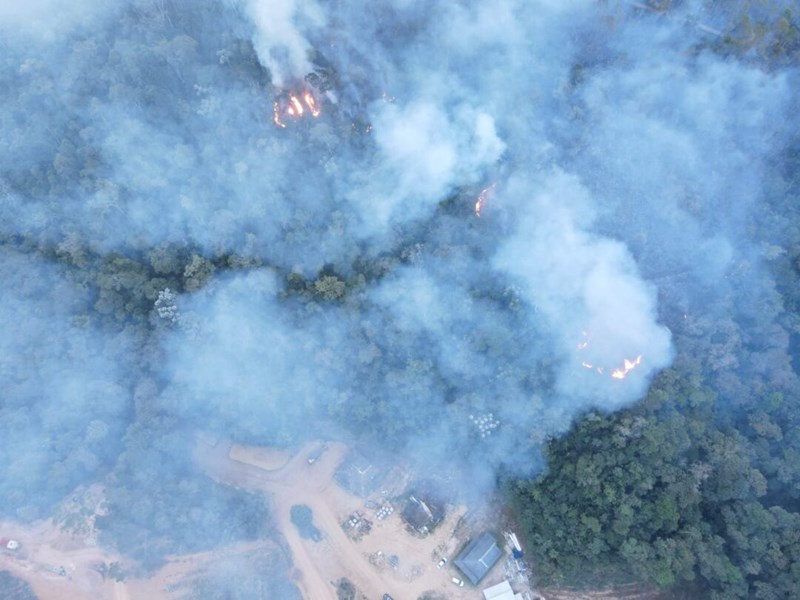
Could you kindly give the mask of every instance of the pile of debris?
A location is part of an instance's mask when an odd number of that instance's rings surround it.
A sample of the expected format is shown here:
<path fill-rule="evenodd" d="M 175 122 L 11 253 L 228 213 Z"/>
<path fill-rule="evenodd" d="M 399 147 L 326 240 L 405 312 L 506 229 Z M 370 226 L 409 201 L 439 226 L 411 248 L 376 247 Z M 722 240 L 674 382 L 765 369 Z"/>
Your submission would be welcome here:
<path fill-rule="evenodd" d="M 372 527 L 372 522 L 364 517 L 364 515 L 359 511 L 354 511 L 348 518 L 342 526 L 351 538 L 357 541 L 370 532 Z"/>

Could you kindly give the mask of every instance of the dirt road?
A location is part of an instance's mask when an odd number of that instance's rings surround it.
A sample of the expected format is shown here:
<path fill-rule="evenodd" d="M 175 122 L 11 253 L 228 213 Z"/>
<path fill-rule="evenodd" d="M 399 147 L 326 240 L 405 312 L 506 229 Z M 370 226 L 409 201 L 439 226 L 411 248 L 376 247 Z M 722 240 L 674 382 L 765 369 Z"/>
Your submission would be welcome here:
<path fill-rule="evenodd" d="M 540 593 L 546 600 L 667 600 L 668 596 L 651 587 L 640 584 L 632 584 L 614 588 L 591 590 L 560 589 L 554 588 L 541 590 Z"/>

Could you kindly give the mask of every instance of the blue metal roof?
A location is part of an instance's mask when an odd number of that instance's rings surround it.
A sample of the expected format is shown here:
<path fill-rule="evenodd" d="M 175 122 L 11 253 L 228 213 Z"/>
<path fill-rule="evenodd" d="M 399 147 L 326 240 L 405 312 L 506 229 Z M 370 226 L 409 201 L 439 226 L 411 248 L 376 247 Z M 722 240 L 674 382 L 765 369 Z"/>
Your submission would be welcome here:
<path fill-rule="evenodd" d="M 482 579 L 502 556 L 502 552 L 498 546 L 494 537 L 490 533 L 486 532 L 471 541 L 462 551 L 454 561 L 454 563 L 475 586 Z"/>

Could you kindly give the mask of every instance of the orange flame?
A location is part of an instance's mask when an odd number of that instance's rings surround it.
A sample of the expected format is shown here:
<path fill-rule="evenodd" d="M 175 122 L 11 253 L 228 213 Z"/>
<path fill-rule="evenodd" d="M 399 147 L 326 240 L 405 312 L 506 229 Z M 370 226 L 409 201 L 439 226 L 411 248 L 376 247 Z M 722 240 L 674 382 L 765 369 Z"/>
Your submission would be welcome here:
<path fill-rule="evenodd" d="M 624 379 L 628 373 L 636 367 L 641 364 L 642 357 L 640 354 L 636 359 L 632 360 L 626 359 L 623 360 L 623 367 L 611 371 L 611 377 L 617 379 Z M 577 351 L 581 351 L 589 346 L 589 335 L 586 331 L 582 331 L 583 341 L 579 342 L 576 346 Z M 597 371 L 601 375 L 605 374 L 605 366 L 596 367 L 591 363 L 584 360 L 581 362 L 581 366 L 587 369 L 592 369 Z"/>
<path fill-rule="evenodd" d="M 616 379 L 624 379 L 628 373 L 641 363 L 642 356 L 640 354 L 635 360 L 624 359 L 624 365 L 622 369 L 616 369 L 612 371 L 611 376 Z"/>
<path fill-rule="evenodd" d="M 493 182 L 490 186 L 486 188 L 481 191 L 475 204 L 474 212 L 479 219 L 480 219 L 483 208 L 491 193 L 496 186 L 496 182 Z"/>
<path fill-rule="evenodd" d="M 291 94 L 290 99 L 291 106 L 289 110 L 294 109 L 294 113 L 289 114 L 297 114 L 298 116 L 302 116 L 304 112 L 303 106 L 297 97 Z"/>
<path fill-rule="evenodd" d="M 273 122 L 277 127 L 286 128 L 285 118 L 290 117 L 293 119 L 302 119 L 307 112 L 314 118 L 321 116 L 321 108 L 310 89 L 298 93 L 290 92 L 286 95 L 282 95 L 273 104 Z"/>
<path fill-rule="evenodd" d="M 310 111 L 314 119 L 320 115 L 320 111 L 316 104 L 312 94 L 310 92 L 306 91 L 303 96 L 305 103 Z"/>
<path fill-rule="evenodd" d="M 582 335 L 584 338 L 584 340 L 576 345 L 578 351 L 585 349 L 589 345 L 589 341 L 588 337 L 589 337 L 586 331 L 581 331 Z"/>
<path fill-rule="evenodd" d="M 280 120 L 280 110 L 278 102 L 273 102 L 273 121 L 275 125 L 285 129 L 286 125 Z"/>

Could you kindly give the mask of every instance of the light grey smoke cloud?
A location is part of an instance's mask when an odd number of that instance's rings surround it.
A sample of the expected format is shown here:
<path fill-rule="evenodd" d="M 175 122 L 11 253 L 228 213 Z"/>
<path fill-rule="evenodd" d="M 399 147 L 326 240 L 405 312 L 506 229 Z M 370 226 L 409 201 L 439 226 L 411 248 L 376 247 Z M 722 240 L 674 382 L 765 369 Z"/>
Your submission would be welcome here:
<path fill-rule="evenodd" d="M 172 330 L 163 323 L 142 333 L 165 359 L 156 367 L 147 406 L 129 417 L 139 431 L 146 414 L 165 414 L 185 430 L 208 429 L 255 443 L 291 444 L 312 436 L 341 436 L 399 450 L 431 468 L 463 458 L 464 482 L 491 482 L 500 467 L 529 472 L 542 443 L 591 406 L 610 411 L 642 397 L 651 378 L 671 360 L 670 335 L 661 322 L 674 313 L 700 312 L 712 295 L 748 298 L 753 312 L 773 284 L 758 264 L 761 248 L 748 242 L 748 225 L 782 149 L 796 134 L 796 69 L 769 70 L 713 52 L 716 35 L 695 25 L 699 20 L 722 29 L 724 10 L 704 2 L 684 2 L 661 15 L 630 7 L 630 3 L 531 2 L 216 2 L 122 3 L 75 28 L 47 34 L 26 28 L 4 44 L 0 73 L 0 233 L 4 241 L 39 246 L 44 256 L 74 256 L 80 249 L 141 257 L 163 244 L 227 264 L 266 264 L 253 272 L 217 273 L 202 290 L 180 294 L 175 302 L 184 320 Z M 43 290 L 3 292 L 5 324 L 24 328 L 2 342 L 8 377 L 26 398 L 48 387 L 16 357 L 27 339 L 43 345 L 42 364 L 73 375 L 92 389 L 110 386 L 107 416 L 25 425 L 32 490 L 71 448 L 100 448 L 112 462 L 115 450 L 97 439 L 119 439 L 120 390 L 129 380 L 131 365 L 95 356 L 133 335 L 83 329 L 71 318 L 92 303 L 79 287 L 68 292 L 81 300 L 62 310 Z M 273 122 L 275 106 L 304 90 L 314 93 L 321 116 L 283 114 L 284 129 Z M 320 296 L 313 285 L 326 269 L 349 279 L 338 303 Z M 9 273 L 41 273 L 57 282 L 62 276 L 39 262 L 5 256 Z M 43 394 L 87 409 L 94 402 L 76 394 L 73 380 Z M 55 450 L 33 441 L 61 427 L 76 435 Z M 289 289 L 277 273 L 302 274 L 309 289 Z M 640 355 L 642 360 L 621 382 L 609 374 Z M 473 209 L 480 190 L 494 185 L 479 219 Z M 5 8 L 8 24 L 29 14 Z M 103 471 L 87 459 L 86 478 Z M 319 84 L 302 81 L 313 70 Z M 740 275 L 747 260 L 754 276 Z"/>
<path fill-rule="evenodd" d="M 278 298 L 279 286 L 269 271 L 255 271 L 242 276 L 221 279 L 192 298 L 184 298 L 179 305 L 184 321 L 184 327 L 168 338 L 166 345 L 170 385 L 164 396 L 169 410 L 192 422 L 200 418 L 207 428 L 238 432 L 240 436 L 267 436 L 276 443 L 285 444 L 294 442 L 314 430 L 315 417 L 347 387 L 342 384 L 346 367 L 348 342 L 341 338 L 341 331 L 331 322 L 333 316 L 310 316 L 305 318 L 282 305 Z"/>
<path fill-rule="evenodd" d="M 747 67 L 704 54 L 687 66 L 671 48 L 645 46 L 638 63 L 625 68 L 603 70 L 590 79 L 577 98 L 581 106 L 591 111 L 584 143 L 578 152 L 576 167 L 600 196 L 605 213 L 601 216 L 604 226 L 639 242 L 639 247 L 658 253 L 643 261 L 657 270 L 656 263 L 672 258 L 686 268 L 710 278 L 722 278 L 727 259 L 736 260 L 729 252 L 730 242 L 745 232 L 748 220 L 763 196 L 762 183 L 766 169 L 787 134 L 782 118 L 791 109 L 788 73 L 766 73 L 755 67 Z M 671 267 L 661 264 L 662 272 Z"/>
<path fill-rule="evenodd" d="M 130 340 L 98 330 L 86 316 L 88 298 L 84 289 L 69 282 L 58 269 L 42 265 L 28 256 L 5 249 L 0 252 L 0 274 L 4 283 L 0 296 L 0 377 L 3 391 L 0 406 L 0 434 L 4 441 L 0 453 L 4 466 L 0 496 L 5 509 L 24 519 L 41 517 L 65 494 L 81 483 L 102 477 L 114 462 L 130 415 L 129 396 L 124 383 L 128 367 L 123 358 L 132 351 Z"/>
<path fill-rule="evenodd" d="M 758 195 L 756 159 L 769 153 L 767 141 L 781 138 L 770 121 L 787 110 L 789 97 L 785 74 L 768 74 L 702 53 L 687 67 L 682 15 L 665 22 L 635 21 L 623 11 L 615 13 L 617 31 L 592 22 L 597 10 L 578 4 L 543 5 L 533 12 L 509 2 L 497 14 L 502 23 L 517 18 L 507 37 L 496 36 L 495 22 L 482 10 L 432 9 L 424 15 L 411 2 L 385 8 L 397 20 L 402 47 L 379 36 L 370 37 L 370 14 L 337 24 L 353 37 L 330 58 L 347 72 L 349 48 L 377 48 L 361 70 L 381 69 L 387 89 L 403 93 L 394 103 L 376 102 L 370 112 L 376 144 L 372 159 L 361 163 L 343 196 L 357 211 L 362 227 L 373 232 L 431 215 L 436 203 L 460 182 L 477 183 L 506 153 L 509 162 L 498 167 L 506 179 L 492 200 L 497 220 L 487 228 L 500 242 L 473 241 L 494 259 L 478 269 L 491 282 L 520 287 L 519 300 L 529 313 L 519 319 L 537 329 L 549 345 L 515 338 L 514 352 L 535 364 L 546 356 L 552 358 L 555 381 L 536 390 L 526 389 L 524 370 L 516 374 L 515 391 L 483 402 L 501 412 L 504 402 L 517 413 L 535 405 L 552 432 L 565 429 L 572 415 L 587 407 L 616 408 L 641 397 L 651 377 L 671 361 L 670 332 L 658 322 L 655 288 L 644 280 L 641 272 L 657 274 L 666 256 L 697 277 L 720 276 L 737 257 L 727 236 L 736 234 Z M 374 366 L 415 363 L 418 380 L 427 382 L 429 415 L 447 409 L 447 392 L 468 379 L 487 391 L 505 365 L 495 356 L 490 361 L 466 332 L 494 322 L 498 308 L 477 306 L 472 297 L 480 285 L 471 276 L 454 283 L 458 270 L 472 268 L 460 260 L 424 262 L 380 284 L 367 296 L 376 311 L 367 321 L 384 343 L 361 343 L 357 337 L 342 335 L 347 345 L 334 351 L 341 356 L 373 356 Z M 382 401 L 395 410 L 409 398 L 404 381 L 395 380 L 397 393 L 385 392 Z M 471 439 L 446 417 L 436 421 L 448 433 L 443 440 Z M 734 202 L 721 227 L 710 219 L 722 202 Z M 533 81 L 523 56 L 544 56 L 532 71 L 541 77 Z M 485 134 L 465 135 L 477 115 Z M 474 31 L 474 40 L 453 34 L 436 36 L 445 31 Z M 569 27 L 586 29 L 584 39 L 570 39 Z M 687 210 L 691 198 L 703 203 L 705 212 Z M 431 226 L 458 229 L 450 222 L 433 218 Z M 354 393 L 347 379 L 337 380 L 348 397 Z M 640 268 L 636 259 L 664 251 Z M 422 17 L 424 26 L 407 27 L 411 17 Z M 622 52 L 629 46 L 640 51 L 634 59 Z M 627 375 L 623 382 L 612 376 L 615 370 Z M 466 26 L 462 30 L 441 24 L 454 22 Z M 702 31 L 687 34 L 701 42 Z M 730 155 L 711 150 L 728 147 Z M 498 74 L 497 61 L 508 67 Z"/>
<path fill-rule="evenodd" d="M 3 2 L 0 6 L 0 29 L 11 35 L 22 33 L 28 35 L 34 35 L 38 38 L 50 41 L 69 33 L 71 29 L 94 22 L 111 8 L 90 0 L 77 0 L 66 5 L 56 0 L 32 0 L 25 2 Z"/>

